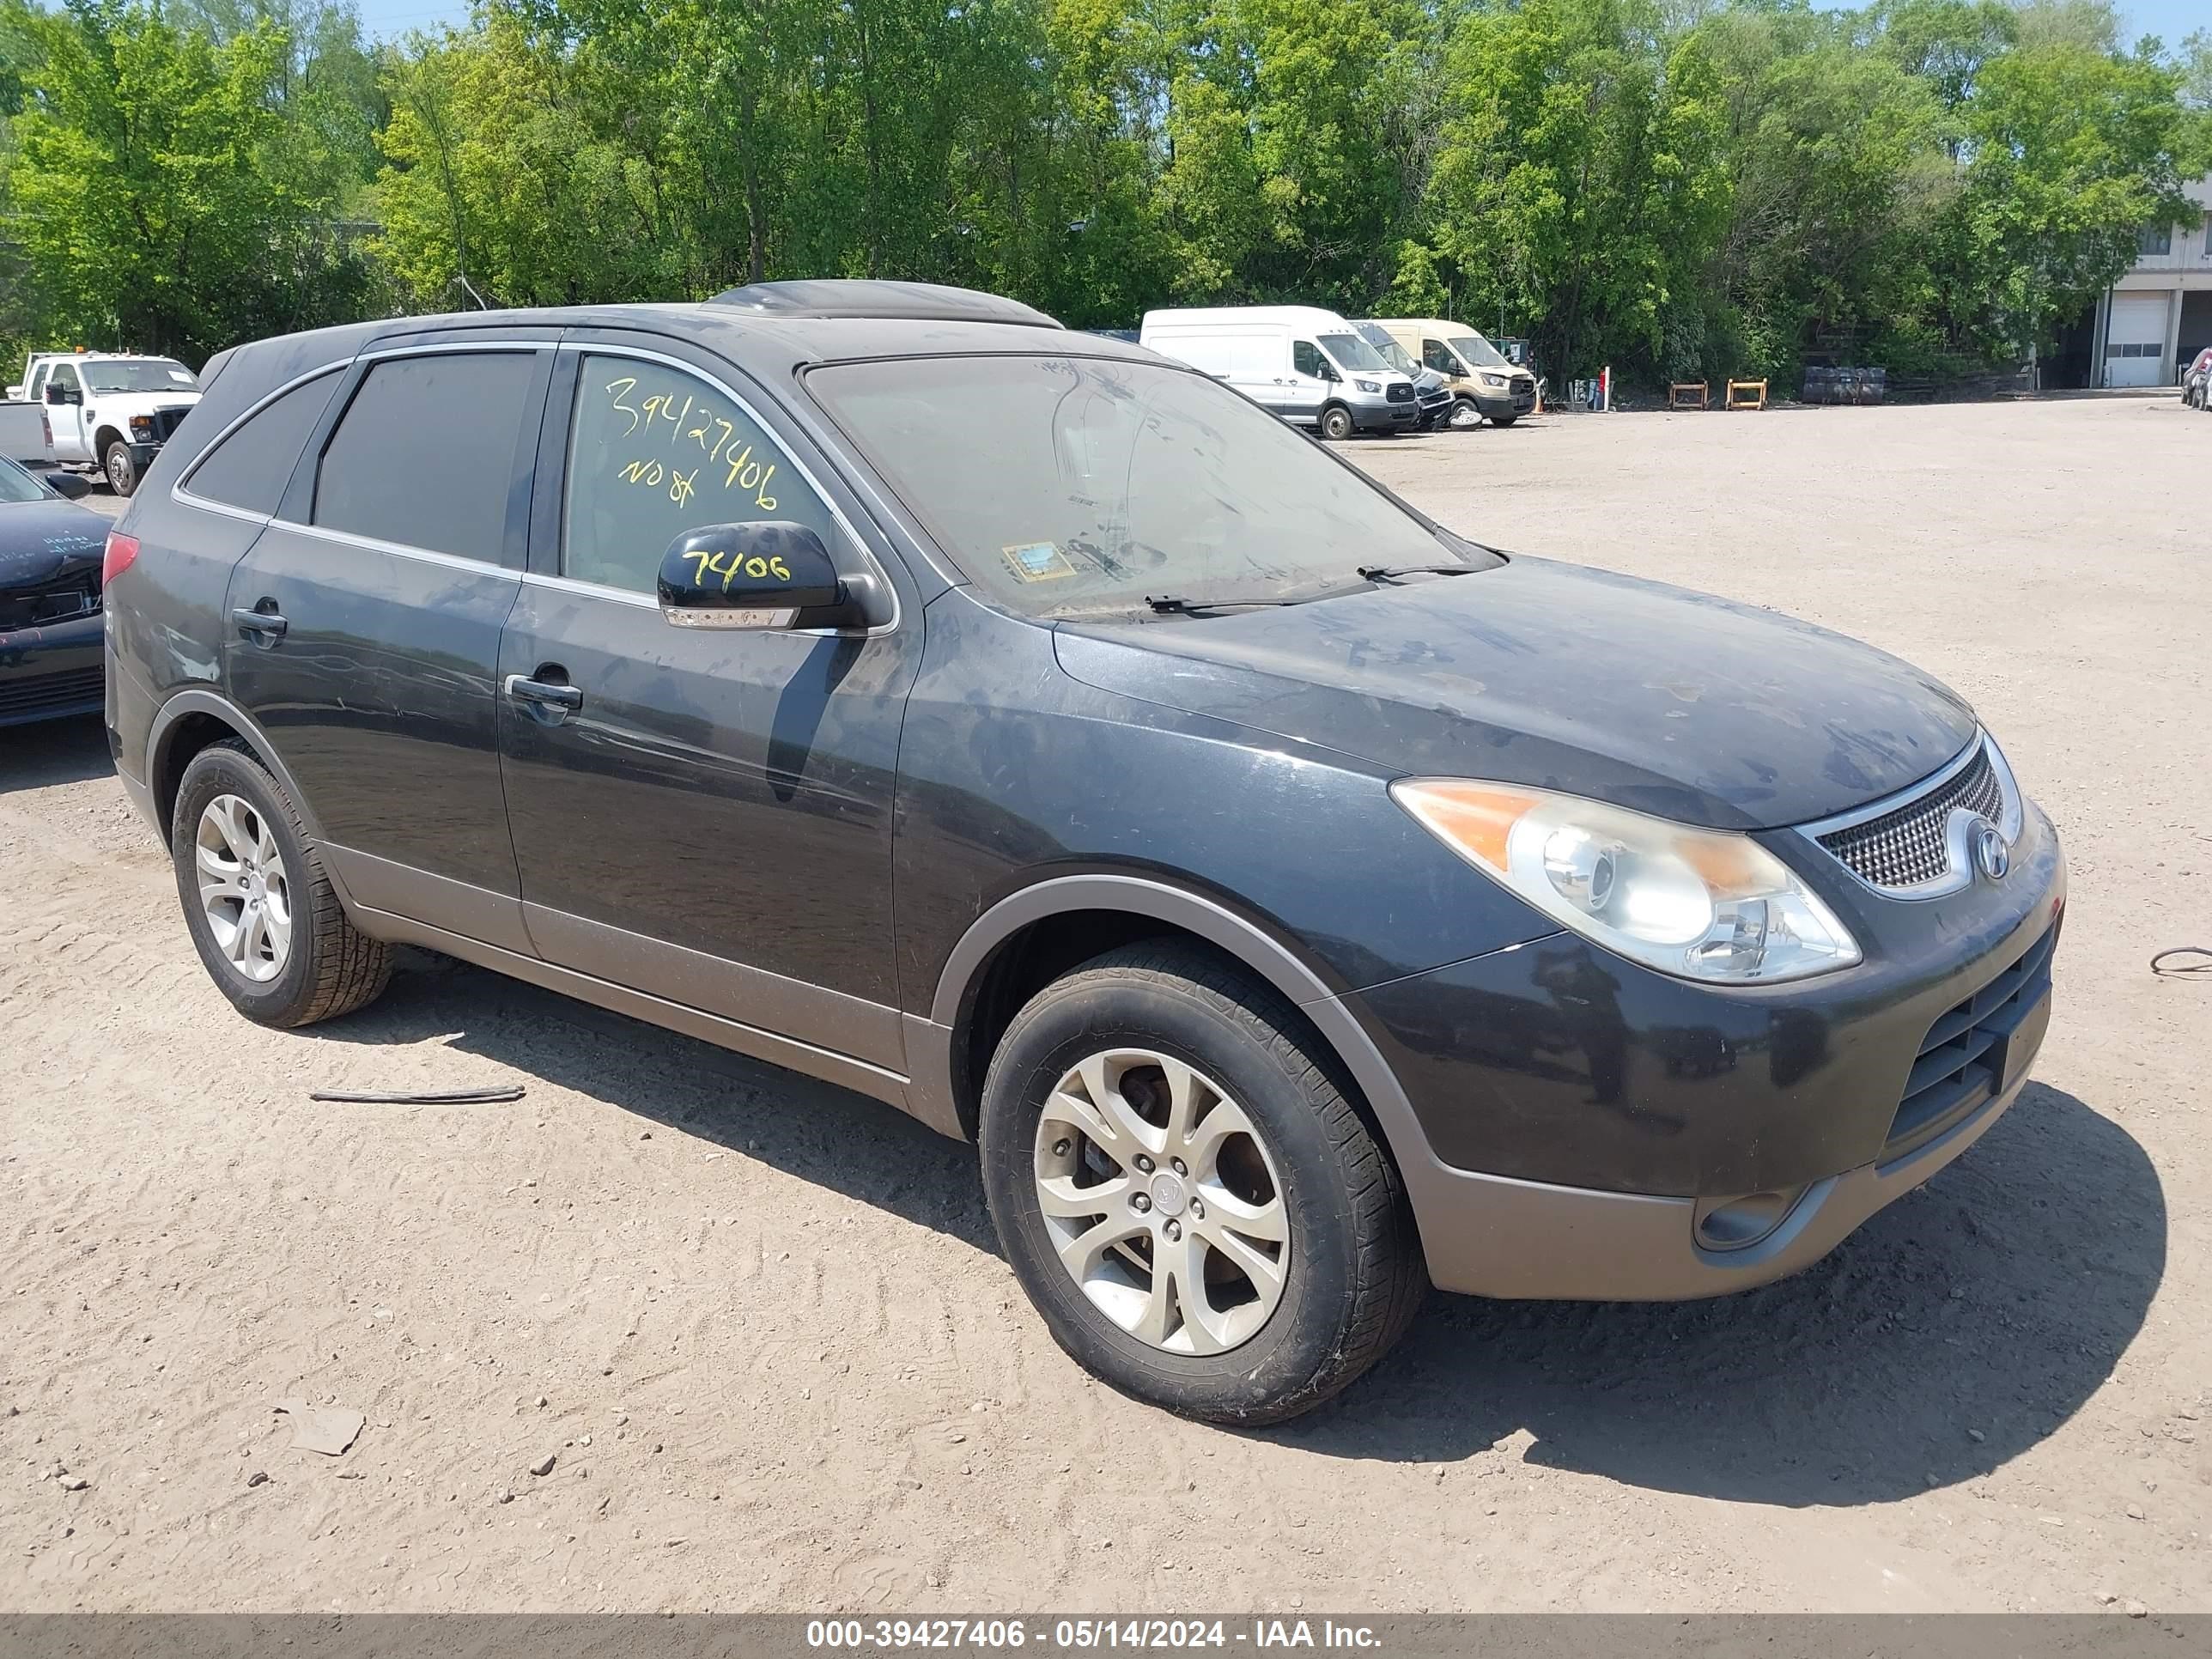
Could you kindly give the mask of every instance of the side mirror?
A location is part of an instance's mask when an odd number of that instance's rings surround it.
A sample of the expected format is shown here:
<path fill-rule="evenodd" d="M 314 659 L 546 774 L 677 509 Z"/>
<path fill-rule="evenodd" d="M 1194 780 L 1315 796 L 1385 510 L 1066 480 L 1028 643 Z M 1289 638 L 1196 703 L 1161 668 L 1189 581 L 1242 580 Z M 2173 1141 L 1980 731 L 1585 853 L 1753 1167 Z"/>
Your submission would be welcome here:
<path fill-rule="evenodd" d="M 39 471 L 35 475 L 63 497 L 72 501 L 79 499 L 89 493 L 90 485 L 85 479 L 67 472 Z"/>
<path fill-rule="evenodd" d="M 67 404 L 70 400 L 67 388 L 57 383 L 50 383 L 45 387 L 44 395 L 45 402 L 51 405 L 62 405 Z"/>
<path fill-rule="evenodd" d="M 787 521 L 710 525 L 688 532 L 673 541 L 664 557 L 657 586 L 665 621 L 678 626 L 759 630 L 837 625 L 852 620 L 847 590 L 821 538 L 808 527 Z"/>
<path fill-rule="evenodd" d="M 1320 378 L 1324 381 L 1329 383 L 1340 383 L 1343 377 L 1332 362 L 1324 358 L 1320 367 Z"/>

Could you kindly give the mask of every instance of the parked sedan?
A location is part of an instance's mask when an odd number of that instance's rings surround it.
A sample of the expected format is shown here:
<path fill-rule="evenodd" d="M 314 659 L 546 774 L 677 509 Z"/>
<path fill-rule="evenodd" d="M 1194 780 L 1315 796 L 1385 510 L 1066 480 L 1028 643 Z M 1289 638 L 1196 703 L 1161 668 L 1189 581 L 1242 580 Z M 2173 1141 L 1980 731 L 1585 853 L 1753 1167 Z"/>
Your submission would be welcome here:
<path fill-rule="evenodd" d="M 1971 1147 L 2019 1096 L 2045 1030 L 2065 882 L 2058 838 L 1963 698 L 1893 656 L 1766 610 L 1476 545 L 1202 371 L 989 296 L 906 284 L 823 282 L 749 287 L 711 302 L 392 319 L 246 345 L 228 355 L 110 539 L 110 732 L 122 785 L 170 850 L 185 927 L 215 982 L 246 1018 L 287 1029 L 354 1012 L 384 989 L 396 944 L 417 944 L 870 1094 L 972 1143 L 1007 1264 L 1061 1346 L 1116 1388 L 1195 1417 L 1250 1425 L 1327 1401 L 1381 1357 L 1434 1285 L 1497 1297 L 1678 1299 L 1751 1287 L 1803 1267 Z M 1270 366 L 1288 337 L 1230 321 L 1213 337 Z M 2002 1159 L 1972 1201 L 2005 1206 Z"/>
<path fill-rule="evenodd" d="M 107 520 L 73 503 L 59 489 L 14 461 L 0 457 L 0 726 L 100 712 L 103 700 L 101 563 Z"/>

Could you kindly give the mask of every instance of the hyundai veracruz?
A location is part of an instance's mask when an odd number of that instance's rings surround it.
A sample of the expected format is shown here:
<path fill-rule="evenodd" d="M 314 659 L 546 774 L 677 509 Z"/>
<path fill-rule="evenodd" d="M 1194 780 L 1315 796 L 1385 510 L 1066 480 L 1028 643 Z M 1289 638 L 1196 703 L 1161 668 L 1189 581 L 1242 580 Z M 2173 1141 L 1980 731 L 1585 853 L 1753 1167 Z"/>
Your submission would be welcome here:
<path fill-rule="evenodd" d="M 991 296 L 910 284 L 758 285 L 712 301 L 392 320 L 260 342 L 222 355 L 106 547 L 107 724 L 127 790 L 169 845 L 189 932 L 213 979 L 247 1018 L 291 1027 L 358 1010 L 385 987 L 393 945 L 422 945 L 872 1095 L 979 1147 L 983 1188 L 1008 1261 L 1058 1342 L 1121 1390 L 1217 1422 L 1281 1420 L 1334 1395 L 1389 1348 L 1430 1283 L 1495 1297 L 1684 1298 L 1753 1286 L 1802 1267 L 1968 1148 L 2014 1100 L 2045 1031 L 2064 882 L 2057 837 L 1962 700 L 1908 664 L 1801 621 L 1601 571 L 1498 553 L 1442 526 L 1208 376 Z"/>

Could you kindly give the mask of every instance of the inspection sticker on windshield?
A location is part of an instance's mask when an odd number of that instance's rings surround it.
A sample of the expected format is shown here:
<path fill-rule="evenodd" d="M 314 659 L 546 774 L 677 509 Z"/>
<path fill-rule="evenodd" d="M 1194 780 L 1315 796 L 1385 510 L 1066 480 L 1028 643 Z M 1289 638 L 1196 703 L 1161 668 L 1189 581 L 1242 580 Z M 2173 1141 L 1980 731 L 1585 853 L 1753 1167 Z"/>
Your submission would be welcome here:
<path fill-rule="evenodd" d="M 1002 556 L 1013 576 L 1024 582 L 1043 581 L 1075 576 L 1079 572 L 1054 542 L 1007 545 L 1002 548 Z"/>

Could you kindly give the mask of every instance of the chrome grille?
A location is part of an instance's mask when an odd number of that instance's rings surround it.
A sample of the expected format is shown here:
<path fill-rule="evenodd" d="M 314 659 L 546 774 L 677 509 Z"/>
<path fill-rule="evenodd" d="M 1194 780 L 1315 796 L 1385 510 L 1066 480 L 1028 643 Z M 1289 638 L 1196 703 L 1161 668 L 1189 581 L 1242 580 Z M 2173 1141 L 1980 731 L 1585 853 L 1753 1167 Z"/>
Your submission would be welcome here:
<path fill-rule="evenodd" d="M 2003 786 L 1984 744 L 1978 742 L 1967 764 L 1926 793 L 1880 817 L 1816 836 L 1820 844 L 1863 880 L 1878 888 L 1892 890 L 1922 886 L 1951 875 L 1948 821 L 1954 809 L 1980 814 L 1996 823 L 2002 819 L 2005 804 Z"/>

